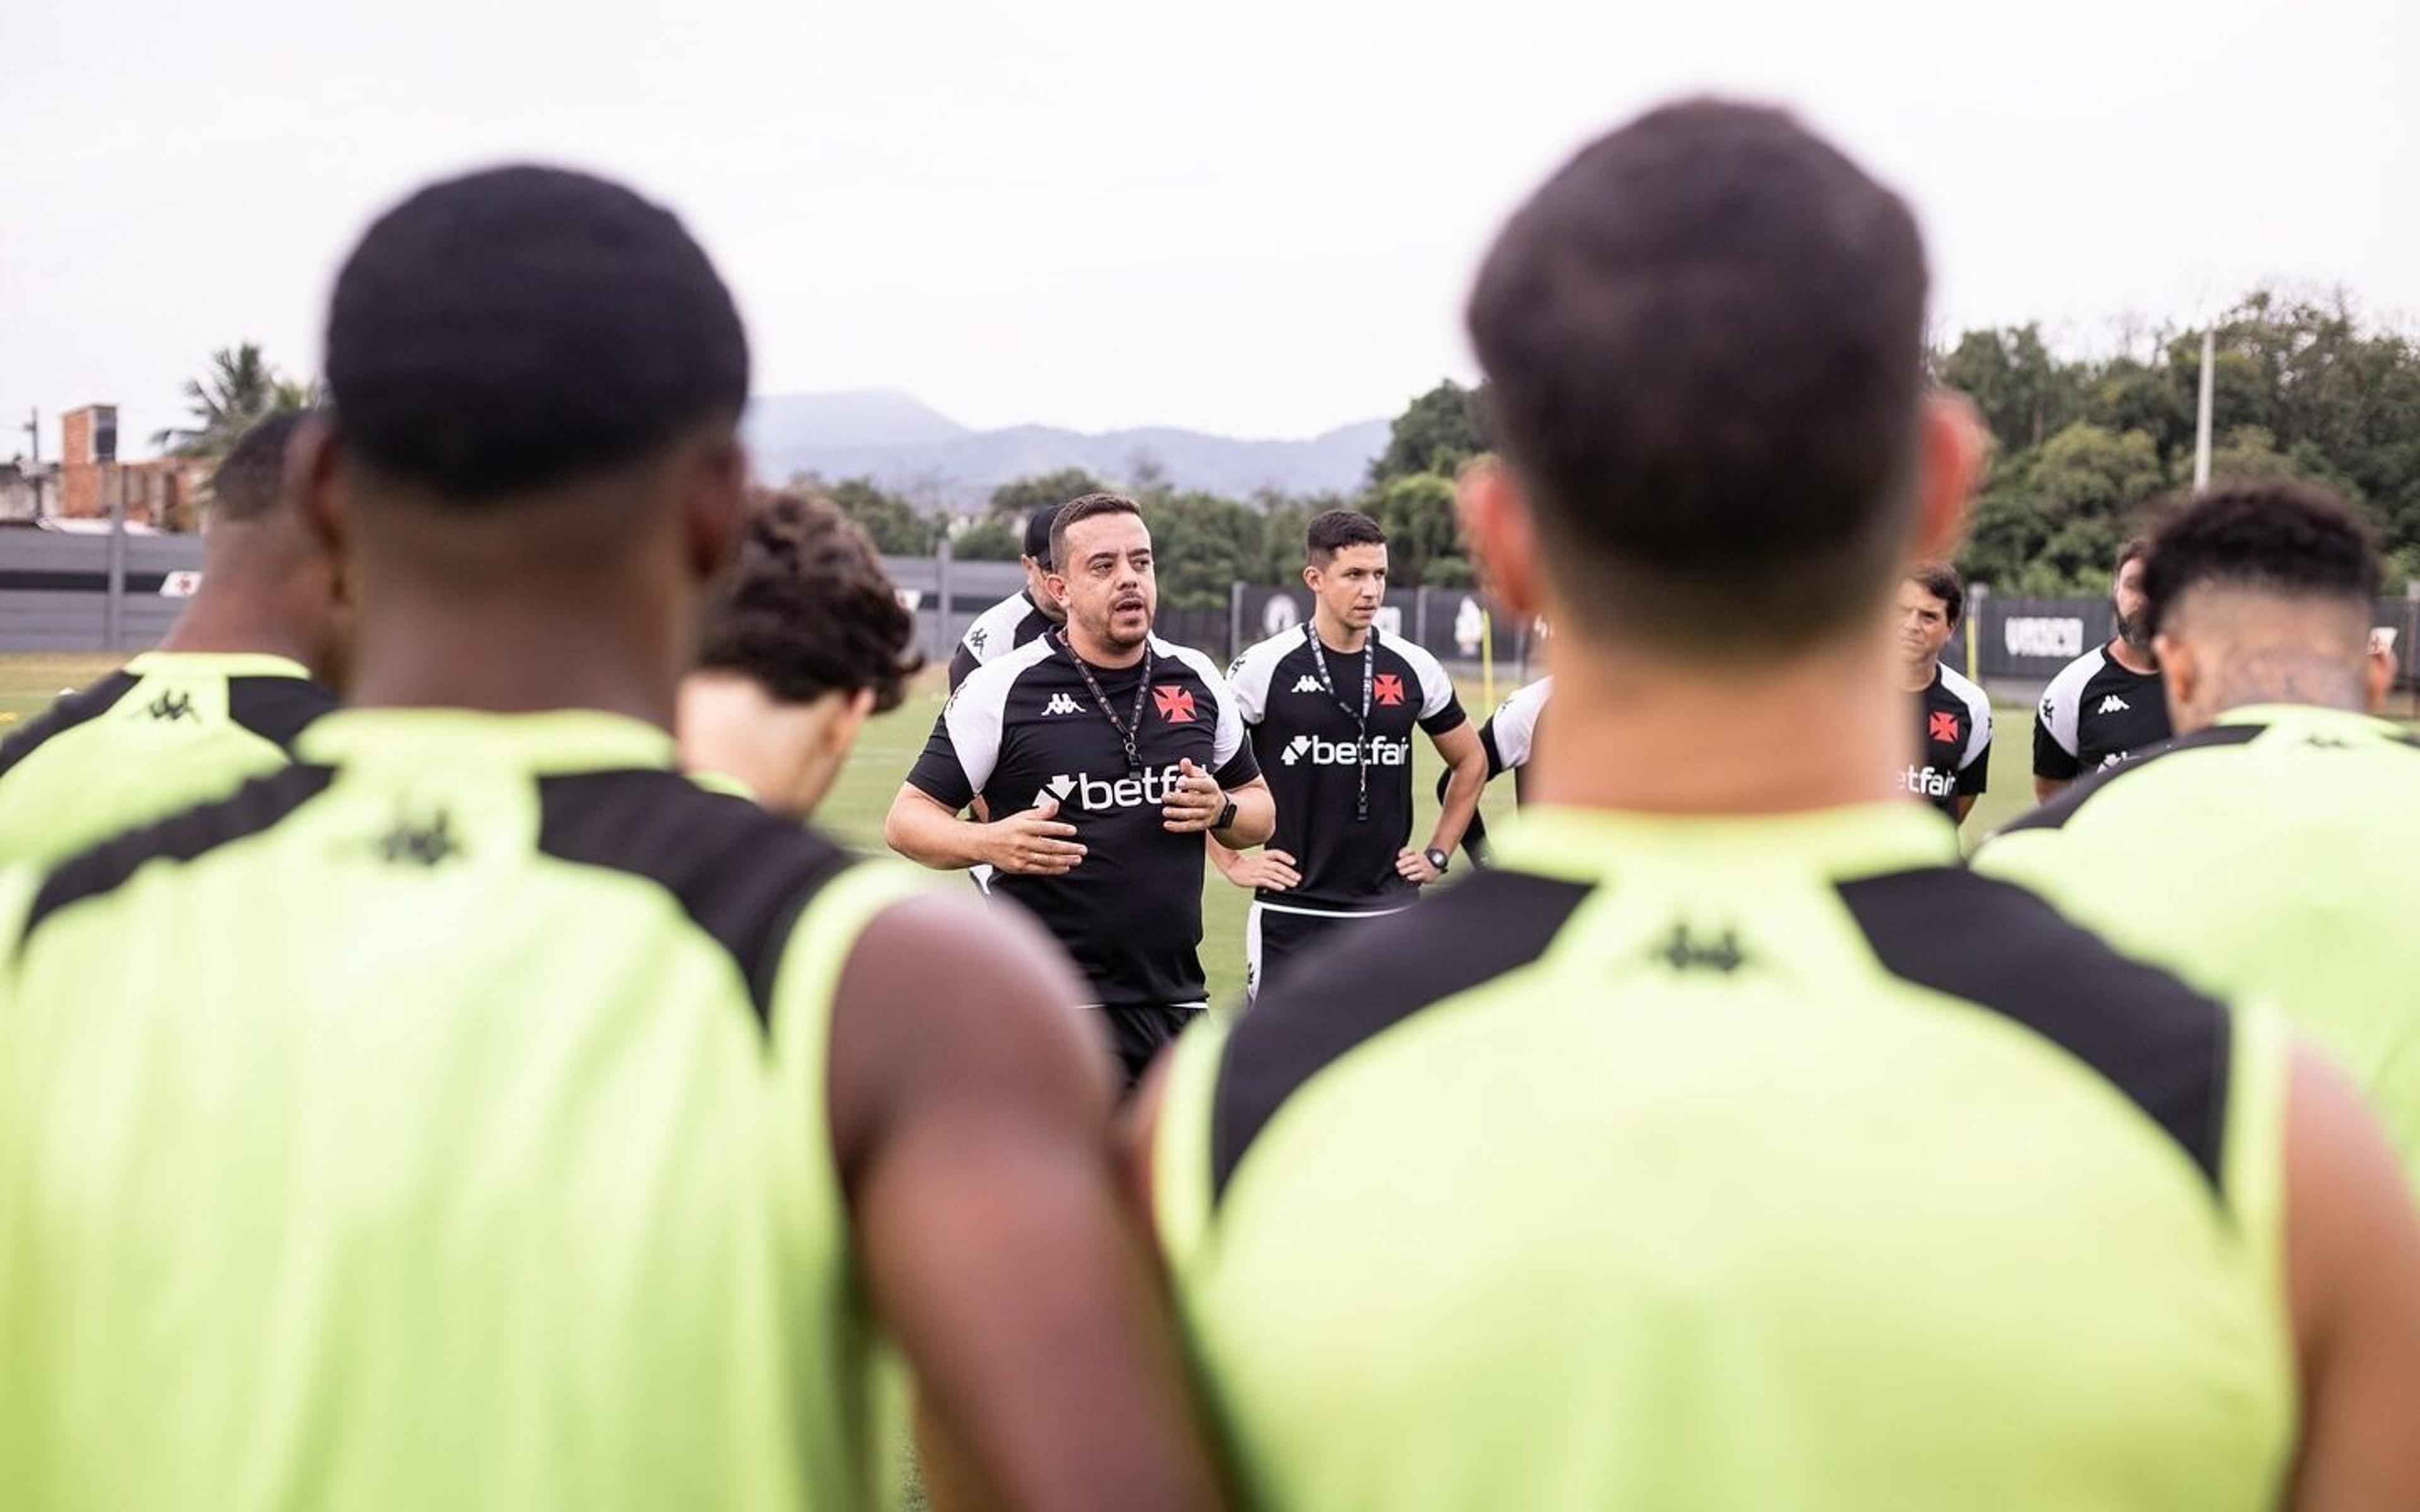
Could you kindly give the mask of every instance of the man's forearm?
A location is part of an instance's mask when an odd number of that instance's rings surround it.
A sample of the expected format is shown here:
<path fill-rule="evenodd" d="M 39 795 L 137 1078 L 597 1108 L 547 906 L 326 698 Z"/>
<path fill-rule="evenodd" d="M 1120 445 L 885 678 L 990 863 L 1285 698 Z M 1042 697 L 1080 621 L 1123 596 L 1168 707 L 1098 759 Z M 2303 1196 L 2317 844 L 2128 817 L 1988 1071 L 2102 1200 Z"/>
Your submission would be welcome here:
<path fill-rule="evenodd" d="M 884 841 L 895 853 L 925 866 L 939 870 L 962 870 L 989 861 L 985 850 L 989 832 L 985 825 L 963 820 L 921 795 L 903 795 L 895 801 L 885 822 Z"/>
<path fill-rule="evenodd" d="M 1450 855 L 1462 840 L 1478 807 L 1487 780 L 1487 763 L 1483 751 L 1451 768 L 1438 820 L 1430 841 L 1430 847 Z"/>
<path fill-rule="evenodd" d="M 1227 828 L 1211 831 L 1211 839 L 1232 849 L 1242 850 L 1265 841 L 1275 831 L 1275 806 L 1272 793 L 1264 784 L 1231 791 L 1226 796 L 1236 804 L 1236 816 Z"/>

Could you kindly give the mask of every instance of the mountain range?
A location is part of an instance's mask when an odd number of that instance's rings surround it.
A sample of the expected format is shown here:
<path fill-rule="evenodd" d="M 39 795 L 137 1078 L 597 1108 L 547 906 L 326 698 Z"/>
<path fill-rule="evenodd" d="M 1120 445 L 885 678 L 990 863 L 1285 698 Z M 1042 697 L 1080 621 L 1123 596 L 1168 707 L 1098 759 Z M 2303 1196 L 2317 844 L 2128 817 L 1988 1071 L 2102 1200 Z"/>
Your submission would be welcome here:
<path fill-rule="evenodd" d="M 1382 419 L 1344 425 L 1306 440 L 1243 440 L 1171 427 L 1144 427 L 1093 434 L 1032 424 L 982 431 L 961 424 L 906 393 L 887 390 L 758 395 L 751 403 L 742 427 L 760 476 L 778 481 L 807 471 L 831 480 L 861 476 L 932 507 L 980 507 L 999 484 L 1076 466 L 1109 482 L 1128 481 L 1145 457 L 1176 487 L 1243 498 L 1265 486 L 1295 494 L 1354 490 L 1365 480 L 1369 464 L 1388 444 L 1391 423 Z"/>

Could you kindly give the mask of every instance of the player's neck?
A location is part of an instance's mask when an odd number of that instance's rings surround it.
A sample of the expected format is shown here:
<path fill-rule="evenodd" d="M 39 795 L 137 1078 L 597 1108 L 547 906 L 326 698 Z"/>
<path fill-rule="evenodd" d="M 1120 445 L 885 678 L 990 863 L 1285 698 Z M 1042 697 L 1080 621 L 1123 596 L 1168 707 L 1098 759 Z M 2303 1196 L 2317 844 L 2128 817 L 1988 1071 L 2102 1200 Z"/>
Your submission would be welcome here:
<path fill-rule="evenodd" d="M 1926 658 L 1914 666 L 1901 665 L 1900 676 L 1900 689 L 1906 692 L 1922 692 L 1931 687 L 1939 672 L 1938 656 Z"/>
<path fill-rule="evenodd" d="M 240 581 L 205 577 L 204 583 L 157 646 L 158 651 L 178 654 L 241 654 L 277 656 L 294 661 L 318 676 L 318 648 L 289 627 L 276 609 L 273 593 L 263 594 L 245 594 Z"/>
<path fill-rule="evenodd" d="M 674 727 L 677 683 L 685 667 L 686 639 L 678 627 L 690 622 L 689 607 L 646 603 L 647 594 L 629 583 L 620 589 L 529 586 L 521 595 L 499 602 L 485 595 L 456 597 L 365 578 L 362 583 L 348 696 L 361 706 L 459 708 L 507 714 L 582 709 L 618 714 L 670 730 Z"/>
<path fill-rule="evenodd" d="M 1118 648 L 1094 639 L 1071 618 L 1064 626 L 1064 639 L 1069 650 L 1083 661 L 1094 667 L 1109 670 L 1120 670 L 1136 665 L 1142 659 L 1148 645 L 1148 631 L 1144 640 L 1128 648 Z"/>
<path fill-rule="evenodd" d="M 1352 628 L 1330 615 L 1323 603 L 1315 608 L 1312 620 L 1314 631 L 1326 648 L 1346 654 L 1359 655 L 1373 632 L 1370 627 Z"/>
<path fill-rule="evenodd" d="M 1729 670 L 1676 664 L 1624 649 L 1607 650 L 1558 637 L 1547 652 L 1556 689 L 1551 713 L 1540 725 L 1527 788 L 1532 802 L 1682 815 L 1776 814 L 1888 800 L 1898 793 L 1897 776 L 1910 757 L 1902 697 L 1879 671 L 1877 648 L 1866 642 L 1826 649 L 1782 666 Z"/>
<path fill-rule="evenodd" d="M 2105 648 L 2105 655 L 2125 670 L 2139 675 L 2149 675 L 2159 671 L 2156 659 L 2148 649 L 2136 649 L 2122 637 L 2113 637 Z"/>

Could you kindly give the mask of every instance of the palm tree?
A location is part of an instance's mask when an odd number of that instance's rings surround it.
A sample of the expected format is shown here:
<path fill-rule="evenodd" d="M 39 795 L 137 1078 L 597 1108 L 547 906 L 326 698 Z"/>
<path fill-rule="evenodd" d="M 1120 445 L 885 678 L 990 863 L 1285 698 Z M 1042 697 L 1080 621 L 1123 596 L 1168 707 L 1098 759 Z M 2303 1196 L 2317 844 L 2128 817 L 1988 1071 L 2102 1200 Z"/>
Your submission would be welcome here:
<path fill-rule="evenodd" d="M 299 384 L 278 376 L 266 362 L 257 345 L 246 341 L 232 350 L 221 348 L 212 353 L 209 371 L 200 378 L 188 380 L 184 389 L 194 424 L 157 431 L 151 438 L 152 445 L 183 456 L 210 457 L 223 455 L 250 426 L 269 415 L 286 409 L 312 408 L 319 399 L 318 383 Z"/>

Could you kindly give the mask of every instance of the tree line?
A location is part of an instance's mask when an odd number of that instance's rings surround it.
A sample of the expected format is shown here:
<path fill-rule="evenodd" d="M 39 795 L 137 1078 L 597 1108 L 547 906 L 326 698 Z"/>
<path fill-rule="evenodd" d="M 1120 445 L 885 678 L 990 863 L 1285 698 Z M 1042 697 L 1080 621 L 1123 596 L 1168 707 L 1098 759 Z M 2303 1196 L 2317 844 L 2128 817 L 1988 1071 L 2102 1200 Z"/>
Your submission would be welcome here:
<path fill-rule="evenodd" d="M 2191 486 L 2203 330 L 2188 326 L 2135 330 L 2101 356 L 2063 356 L 2029 324 L 1971 331 L 1929 354 L 1932 377 L 1973 399 L 1994 439 L 1993 457 L 1958 564 L 1969 579 L 2007 594 L 2099 594 L 2121 542 L 2143 527 L 2147 506 Z M 1304 497 L 1267 489 L 1243 500 L 1176 486 L 1147 455 L 1111 480 L 1075 468 L 1002 484 L 973 517 L 937 515 L 866 478 L 794 477 L 792 485 L 827 495 L 889 554 L 929 555 L 946 534 L 960 559 L 1014 560 L 1030 508 L 1112 486 L 1144 505 L 1159 548 L 1161 596 L 1174 608 L 1223 605 L 1232 581 L 1292 582 L 1301 564 L 1303 526 L 1318 511 L 1345 505 L 1371 513 L 1389 533 L 1394 581 L 1400 586 L 1467 587 L 1473 573 L 1453 522 L 1453 473 L 1488 445 L 1484 391 L 1445 380 L 1407 404 L 1358 490 Z M 2328 486 L 2372 517 L 2390 554 L 2390 592 L 2420 574 L 2420 344 L 2400 328 L 2362 320 L 2346 295 L 2291 295 L 2256 288 L 2213 322 L 2213 477 L 2291 476 Z M 184 455 L 217 455 L 260 415 L 318 402 L 318 387 L 283 378 L 247 344 L 213 354 L 209 372 L 186 387 L 193 423 L 153 440 Z"/>

